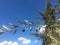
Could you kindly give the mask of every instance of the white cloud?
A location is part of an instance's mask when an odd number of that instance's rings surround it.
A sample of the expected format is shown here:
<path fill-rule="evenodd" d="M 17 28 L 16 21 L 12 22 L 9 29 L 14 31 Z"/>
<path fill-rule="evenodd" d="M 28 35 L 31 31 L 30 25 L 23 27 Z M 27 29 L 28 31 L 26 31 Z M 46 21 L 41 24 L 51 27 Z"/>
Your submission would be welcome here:
<path fill-rule="evenodd" d="M 0 43 L 0 45 L 6 45 L 4 43 Z"/>
<path fill-rule="evenodd" d="M 8 42 L 9 41 L 4 41 L 2 42 L 6 44 Z"/>
<path fill-rule="evenodd" d="M 11 45 L 19 45 L 17 44 L 19 43 L 15 42 Z"/>
<path fill-rule="evenodd" d="M 39 40 L 35 40 L 34 43 L 37 43 L 38 41 Z"/>
<path fill-rule="evenodd" d="M 27 45 L 31 43 L 31 40 L 29 39 L 23 38 L 25 37 L 21 37 L 17 39 L 20 41 L 22 42 L 20 43 Z"/>
<path fill-rule="evenodd" d="M 4 42 L 0 42 L 0 45 L 18 45 L 18 42 L 6 41 L 2 41 Z"/>

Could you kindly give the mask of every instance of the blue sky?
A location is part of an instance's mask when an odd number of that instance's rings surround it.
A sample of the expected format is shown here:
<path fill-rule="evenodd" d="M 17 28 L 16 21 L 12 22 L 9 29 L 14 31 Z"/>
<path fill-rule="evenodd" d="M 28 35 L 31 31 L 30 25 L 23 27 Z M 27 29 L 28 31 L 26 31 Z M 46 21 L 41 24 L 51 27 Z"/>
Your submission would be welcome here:
<path fill-rule="evenodd" d="M 41 21 L 36 20 L 35 17 L 39 17 L 39 15 L 35 10 L 37 9 L 41 11 L 42 12 L 44 12 L 45 8 L 46 2 L 45 0 L 0 0 L 0 26 L 2 29 L 2 25 L 10 25 L 7 23 L 13 23 L 17 25 L 21 25 L 16 21 L 20 20 L 21 21 L 27 19 L 31 21 L 38 22 L 40 22 L 40 24 L 44 23 Z M 10 44 L 11 45 L 11 44 L 14 45 L 16 44 L 17 45 L 18 42 L 18 45 L 41 45 L 42 43 L 42 39 L 40 39 L 29 34 L 28 32 L 22 33 L 20 27 L 14 36 L 13 34 L 9 32 L 3 33 L 5 34 L 0 35 L 0 41 L 1 45 L 5 44 L 6 43 Z M 24 40 L 22 41 L 18 39 L 22 39 L 21 38 L 26 40 L 30 42 L 27 42 L 30 44 L 20 44 L 24 42 Z M 53 0 L 50 2 L 54 5 L 57 1 L 58 0 Z M 54 3 L 54 1 L 55 1 L 55 2 Z M 35 41 L 35 42 L 34 43 L 34 41 Z"/>

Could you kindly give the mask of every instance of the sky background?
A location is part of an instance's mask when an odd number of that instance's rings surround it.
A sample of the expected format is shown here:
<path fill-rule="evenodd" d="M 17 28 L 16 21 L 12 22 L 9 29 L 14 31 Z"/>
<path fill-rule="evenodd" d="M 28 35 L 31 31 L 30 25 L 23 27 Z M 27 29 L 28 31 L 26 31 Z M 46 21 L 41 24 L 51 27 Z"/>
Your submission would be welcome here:
<path fill-rule="evenodd" d="M 38 10 L 39 10 L 43 13 L 46 7 L 46 0 L 0 0 L 0 28 L 2 28 L 2 25 L 10 25 L 7 23 L 12 23 L 17 25 L 21 25 L 16 21 L 20 20 L 21 21 L 26 19 L 27 20 L 35 22 L 40 22 L 40 24 L 43 24 L 43 21 L 37 20 L 34 18 L 39 17 L 39 14 L 35 11 Z M 29 34 L 28 31 L 27 31 L 23 33 L 21 32 L 21 28 L 19 28 L 17 32 L 15 32 L 17 33 L 13 35 L 12 33 L 8 32 L 5 33 L 0 35 L 0 45 L 5 45 L 3 44 L 8 45 L 41 45 L 42 43 L 42 39 L 35 37 Z M 56 4 L 57 0 L 51 0 L 51 4 L 54 5 Z M 25 41 L 27 42 L 24 42 Z"/>

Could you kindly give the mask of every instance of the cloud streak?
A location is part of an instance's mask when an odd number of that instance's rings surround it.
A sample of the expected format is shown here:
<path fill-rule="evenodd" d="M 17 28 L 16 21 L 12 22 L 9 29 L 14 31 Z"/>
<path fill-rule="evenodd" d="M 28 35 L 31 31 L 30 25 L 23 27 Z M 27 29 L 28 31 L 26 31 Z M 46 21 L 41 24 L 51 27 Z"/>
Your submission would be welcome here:
<path fill-rule="evenodd" d="M 19 37 L 18 39 L 22 44 L 29 45 L 31 42 L 31 40 L 23 37 Z"/>
<path fill-rule="evenodd" d="M 36 40 L 32 42 L 36 43 L 39 42 L 37 41 L 39 40 Z"/>
<path fill-rule="evenodd" d="M 2 42 L 0 42 L 0 45 L 21 45 L 19 44 L 24 45 L 30 45 L 32 43 L 38 43 L 38 40 L 35 40 L 33 41 L 24 37 L 21 37 L 17 38 L 18 42 L 8 41 L 7 40 Z"/>
<path fill-rule="evenodd" d="M 0 45 L 18 45 L 18 42 L 6 41 L 2 41 L 4 42 L 0 42 Z"/>

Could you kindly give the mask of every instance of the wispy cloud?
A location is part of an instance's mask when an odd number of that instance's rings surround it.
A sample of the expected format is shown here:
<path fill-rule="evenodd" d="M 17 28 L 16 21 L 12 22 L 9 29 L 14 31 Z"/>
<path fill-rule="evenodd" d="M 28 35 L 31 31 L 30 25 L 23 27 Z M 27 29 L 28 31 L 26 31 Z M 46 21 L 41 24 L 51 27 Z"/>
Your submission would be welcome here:
<path fill-rule="evenodd" d="M 31 42 L 31 40 L 23 37 L 19 37 L 18 39 L 21 43 L 25 45 L 29 45 Z"/>
<path fill-rule="evenodd" d="M 38 40 L 36 40 L 32 42 L 37 43 L 38 43 Z"/>
<path fill-rule="evenodd" d="M 0 42 L 0 45 L 18 45 L 18 42 L 6 41 L 2 41 L 4 42 Z"/>
<path fill-rule="evenodd" d="M 17 38 L 17 41 L 16 42 L 10 41 L 6 41 L 8 40 L 1 42 L 0 41 L 0 45 L 21 45 L 19 44 L 24 45 L 28 45 L 32 43 L 38 43 L 38 40 L 34 40 L 33 42 L 33 40 L 22 37 Z"/>

